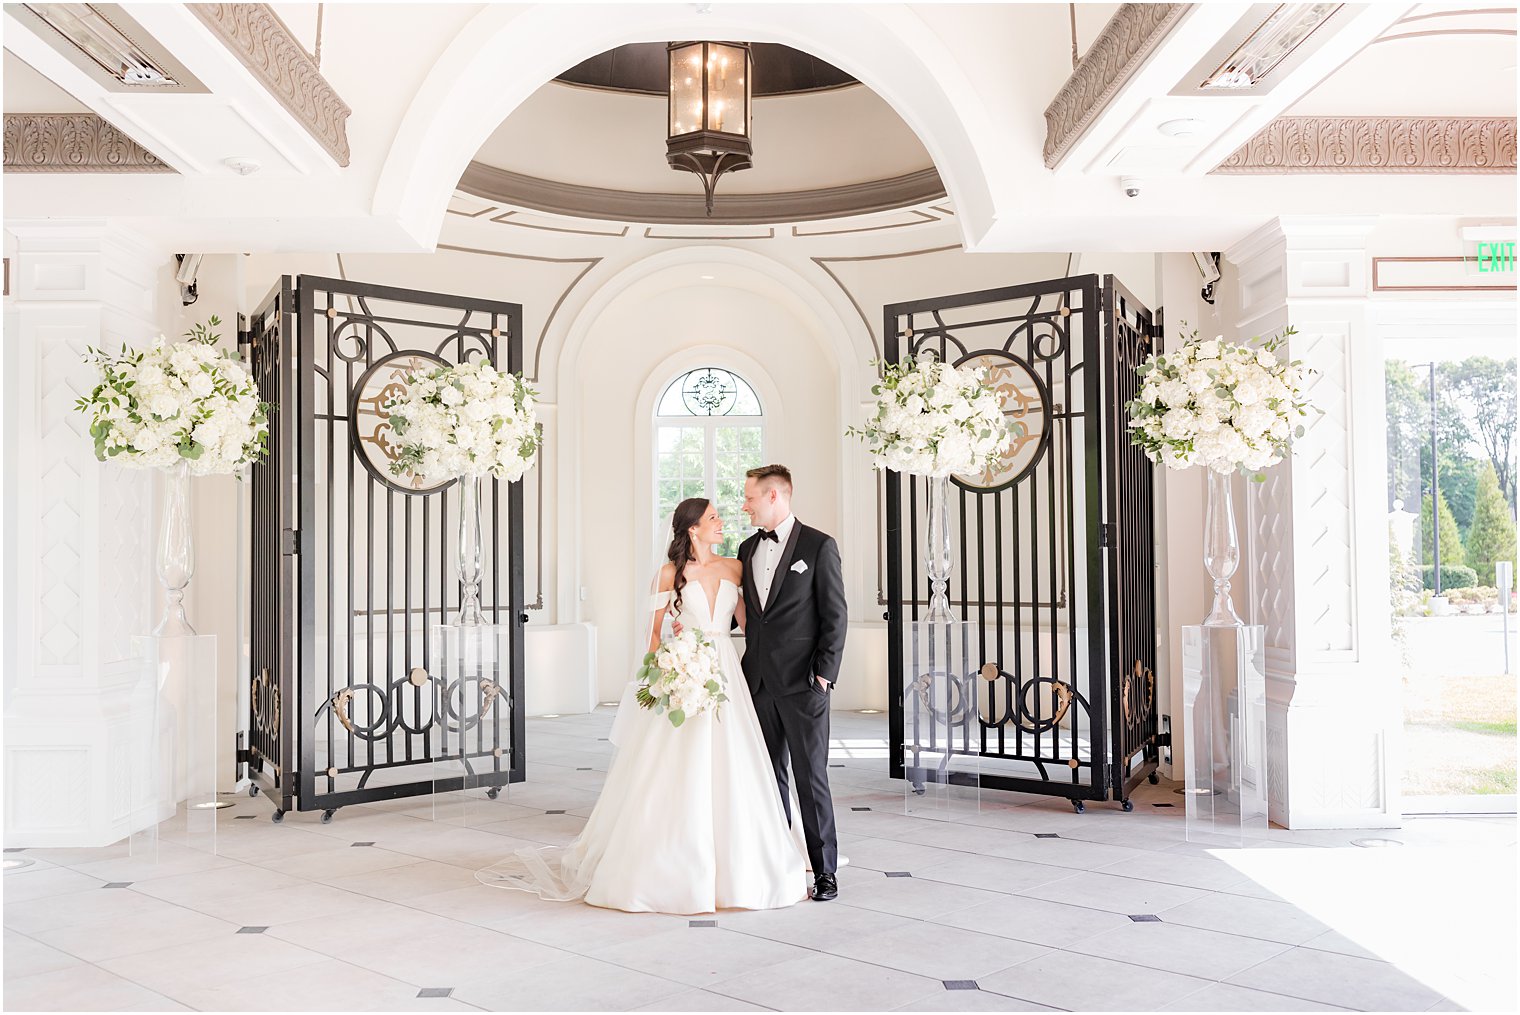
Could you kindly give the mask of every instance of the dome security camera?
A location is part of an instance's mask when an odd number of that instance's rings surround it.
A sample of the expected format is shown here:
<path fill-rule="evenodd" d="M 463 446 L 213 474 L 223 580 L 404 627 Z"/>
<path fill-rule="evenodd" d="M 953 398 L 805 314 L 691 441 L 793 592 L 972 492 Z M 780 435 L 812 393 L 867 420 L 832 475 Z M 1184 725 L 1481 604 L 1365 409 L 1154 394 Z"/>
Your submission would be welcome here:
<path fill-rule="evenodd" d="M 1141 190 L 1141 182 L 1138 178 L 1130 177 L 1123 177 L 1120 182 L 1124 192 L 1127 197 L 1132 198 L 1139 197 Z"/>

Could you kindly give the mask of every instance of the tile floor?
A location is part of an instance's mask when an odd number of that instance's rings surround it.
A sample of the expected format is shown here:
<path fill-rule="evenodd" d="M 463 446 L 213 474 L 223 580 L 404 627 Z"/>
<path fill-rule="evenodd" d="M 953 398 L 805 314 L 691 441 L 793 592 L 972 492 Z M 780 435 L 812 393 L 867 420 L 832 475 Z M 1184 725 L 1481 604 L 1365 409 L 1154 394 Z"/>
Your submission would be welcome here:
<path fill-rule="evenodd" d="M 1063 800 L 985 793 L 980 815 L 954 824 L 904 816 L 901 785 L 885 778 L 885 716 L 836 713 L 833 780 L 846 867 L 839 902 L 766 912 L 723 912 L 710 919 L 612 913 L 481 886 L 472 872 L 520 845 L 568 842 L 584 820 L 610 758 L 607 708 L 594 715 L 529 720 L 530 782 L 493 801 L 438 807 L 425 798 L 344 809 L 330 825 L 297 813 L 275 826 L 267 800 L 242 797 L 221 815 L 217 856 L 164 839 L 155 863 L 129 857 L 126 848 L 8 850 L 4 859 L 31 862 L 4 875 L 4 1005 L 7 1010 L 888 1010 L 921 1011 L 1167 1010 L 1514 1010 L 1516 824 L 1512 818 L 1426 818 L 1378 833 L 1273 831 L 1244 850 L 1212 850 L 1184 841 L 1181 801 L 1167 784 L 1141 789 L 1133 813 L 1098 804 L 1077 816 Z M 1350 841 L 1370 834 L 1403 842 L 1398 848 L 1357 848 Z"/>

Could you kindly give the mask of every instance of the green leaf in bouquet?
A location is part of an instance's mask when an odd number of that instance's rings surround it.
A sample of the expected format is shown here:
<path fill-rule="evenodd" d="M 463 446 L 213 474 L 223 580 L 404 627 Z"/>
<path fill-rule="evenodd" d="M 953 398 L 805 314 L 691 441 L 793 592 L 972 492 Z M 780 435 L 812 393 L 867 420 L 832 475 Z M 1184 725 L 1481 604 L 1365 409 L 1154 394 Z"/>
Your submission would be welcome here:
<path fill-rule="evenodd" d="M 720 693 L 721 688 L 718 682 L 711 678 L 705 685 L 707 690 L 715 695 Z"/>
<path fill-rule="evenodd" d="M 646 667 L 651 666 L 656 661 L 656 652 L 652 651 L 647 653 L 644 658 L 643 662 Z"/>
<path fill-rule="evenodd" d="M 678 728 L 685 722 L 685 713 L 681 710 L 677 709 L 670 712 L 668 717 L 673 727 Z"/>

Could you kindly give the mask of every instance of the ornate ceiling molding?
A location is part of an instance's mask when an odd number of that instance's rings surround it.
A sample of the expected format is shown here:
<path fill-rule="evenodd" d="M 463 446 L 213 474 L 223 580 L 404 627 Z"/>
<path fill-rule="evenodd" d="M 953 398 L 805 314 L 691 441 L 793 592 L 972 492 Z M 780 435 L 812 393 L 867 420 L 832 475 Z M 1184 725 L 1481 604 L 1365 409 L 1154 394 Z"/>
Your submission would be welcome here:
<path fill-rule="evenodd" d="M 719 194 L 712 216 L 707 216 L 702 195 L 639 193 L 562 183 L 516 173 L 472 161 L 459 182 L 458 189 L 475 197 L 501 204 L 571 217 L 654 224 L 767 224 L 822 220 L 897 209 L 940 199 L 947 195 L 937 172 L 932 168 L 890 179 L 813 190 L 762 194 Z"/>
<path fill-rule="evenodd" d="M 1118 90 L 1145 61 L 1149 55 L 1191 5 L 1184 3 L 1129 3 L 1121 6 L 1105 26 L 1045 111 L 1047 133 L 1044 148 L 1044 161 L 1047 168 L 1054 168 L 1102 111 Z"/>
<path fill-rule="evenodd" d="M 104 119 L 92 113 L 46 114 L 9 114 L 4 115 L 4 171 L 8 173 L 173 173 L 173 169 Z"/>
<path fill-rule="evenodd" d="M 219 4 L 192 3 L 187 6 L 268 89 L 341 166 L 349 166 L 350 152 L 345 123 L 352 111 L 320 73 L 315 62 L 268 4 L 241 3 Z"/>
<path fill-rule="evenodd" d="M 1516 119 L 1512 117 L 1278 117 L 1211 171 L 1216 174 L 1264 175 L 1283 174 L 1512 174 L 1516 172 Z"/>

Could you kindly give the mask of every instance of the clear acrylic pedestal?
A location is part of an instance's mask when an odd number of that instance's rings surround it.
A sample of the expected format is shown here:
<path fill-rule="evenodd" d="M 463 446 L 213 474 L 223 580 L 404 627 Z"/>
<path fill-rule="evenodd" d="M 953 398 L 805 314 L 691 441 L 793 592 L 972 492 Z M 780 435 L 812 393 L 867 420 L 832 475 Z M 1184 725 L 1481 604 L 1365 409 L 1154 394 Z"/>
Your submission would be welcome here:
<path fill-rule="evenodd" d="M 905 683 L 903 702 L 904 813 L 909 816 L 959 821 L 977 814 L 980 809 L 980 772 L 981 726 L 977 703 L 981 645 L 980 627 L 975 623 L 918 621 L 907 624 L 905 652 Z"/>
<path fill-rule="evenodd" d="M 208 635 L 171 637 L 145 636 L 134 640 L 136 654 L 145 659 L 148 676 L 135 694 L 145 702 L 153 695 L 154 731 L 172 730 L 173 751 L 167 752 L 155 743 L 149 764 L 164 766 L 150 775 L 151 783 L 170 794 L 168 799 L 180 802 L 174 813 L 155 833 L 188 848 L 215 854 L 217 847 L 218 811 L 232 805 L 218 793 L 223 773 L 230 776 L 231 767 L 224 768 L 218 746 L 218 694 L 217 637 Z M 139 835 L 133 835 L 133 847 L 136 852 Z"/>
<path fill-rule="evenodd" d="M 441 625 L 434 628 L 435 671 L 431 676 L 436 714 L 430 747 L 433 760 L 433 820 L 471 828 L 505 819 L 504 809 L 491 804 L 508 789 L 501 773 L 511 767 L 510 723 L 496 721 L 508 708 L 512 629 L 506 625 Z"/>
<path fill-rule="evenodd" d="M 1245 840 L 1264 837 L 1268 826 L 1268 814 L 1265 760 L 1266 695 L 1264 655 L 1264 626 L 1232 626 L 1183 626 L 1186 835 L 1188 841 L 1240 847 Z"/>

